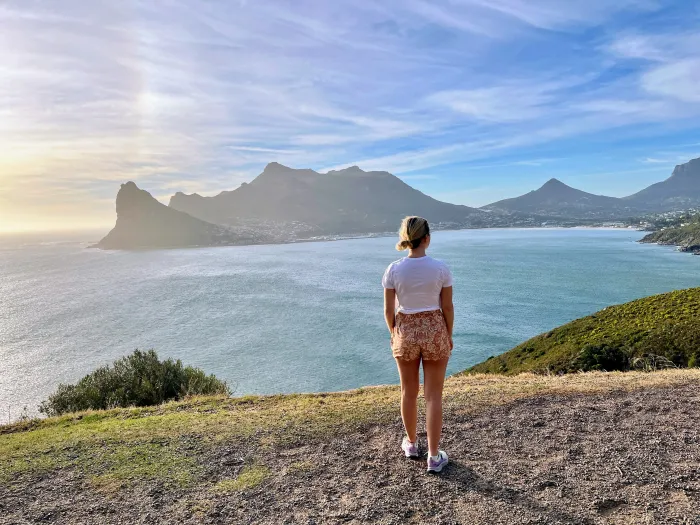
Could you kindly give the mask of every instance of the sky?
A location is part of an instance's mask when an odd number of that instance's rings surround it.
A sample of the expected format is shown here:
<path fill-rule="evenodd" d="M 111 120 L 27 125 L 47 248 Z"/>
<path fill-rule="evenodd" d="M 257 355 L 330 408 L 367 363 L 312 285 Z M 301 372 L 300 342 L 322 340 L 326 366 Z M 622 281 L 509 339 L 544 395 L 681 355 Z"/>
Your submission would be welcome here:
<path fill-rule="evenodd" d="M 390 171 L 421 191 L 448 202 L 478 206 L 535 189 L 552 177 L 588 192 L 625 197 L 669 176 L 675 165 L 700 156 L 700 3 L 693 1 L 634 0 L 230 0 L 0 0 L 0 231 L 109 227 L 115 220 L 114 199 L 121 183 L 131 179 L 165 203 L 175 191 L 212 195 L 253 179 L 270 162 L 323 171 L 356 165 L 364 169 Z"/>

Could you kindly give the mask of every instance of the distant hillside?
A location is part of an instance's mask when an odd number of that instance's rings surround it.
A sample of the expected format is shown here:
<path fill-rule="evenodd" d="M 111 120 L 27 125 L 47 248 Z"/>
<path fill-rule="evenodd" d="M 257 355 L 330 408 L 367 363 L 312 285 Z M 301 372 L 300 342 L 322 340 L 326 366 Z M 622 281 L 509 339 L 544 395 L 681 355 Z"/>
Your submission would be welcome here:
<path fill-rule="evenodd" d="M 146 191 L 139 189 L 135 183 L 129 182 L 122 185 L 116 199 L 117 222 L 114 228 L 95 246 L 104 249 L 132 249 L 165 248 L 197 246 L 214 246 L 255 243 L 260 240 L 252 235 L 240 235 L 220 226 L 208 223 L 182 212 L 170 208 L 159 202 Z"/>
<path fill-rule="evenodd" d="M 539 189 L 518 197 L 502 200 L 483 207 L 484 210 L 512 213 L 530 214 L 542 217 L 586 219 L 624 219 L 638 214 L 670 212 L 700 207 L 700 158 L 677 166 L 669 179 L 655 184 L 633 195 L 623 199 L 592 194 L 575 189 L 556 179 L 552 179 Z"/>
<path fill-rule="evenodd" d="M 523 372 L 574 372 L 580 370 L 614 370 L 645 367 L 670 362 L 677 366 L 700 366 L 700 287 L 646 298 L 621 305 L 609 307 L 595 314 L 575 321 L 536 337 L 501 355 L 490 359 L 471 368 L 470 372 L 507 374 L 511 375 Z"/>
<path fill-rule="evenodd" d="M 524 213 L 536 215 L 567 218 L 571 217 L 582 218 L 608 218 L 631 214 L 628 205 L 620 199 L 592 194 L 573 188 L 556 179 L 551 179 L 539 189 L 518 197 L 499 201 L 484 207 L 484 209 L 511 213 Z"/>
<path fill-rule="evenodd" d="M 657 183 L 625 199 L 631 206 L 651 212 L 662 212 L 687 209 L 700 206 L 700 157 L 686 163 L 676 166 L 670 178 L 662 182 Z"/>
<path fill-rule="evenodd" d="M 244 184 L 236 190 L 223 192 L 213 197 L 178 193 L 171 198 L 170 207 L 212 223 L 234 225 L 259 223 L 261 227 L 274 228 L 274 224 L 285 225 L 278 233 L 291 235 L 328 235 L 395 231 L 400 219 L 407 215 L 422 215 L 434 223 L 448 223 L 454 227 L 478 226 L 488 216 L 485 212 L 468 207 L 440 202 L 416 190 L 388 172 L 365 172 L 356 166 L 323 174 L 309 169 L 292 169 L 276 163 L 267 164 L 263 172 L 249 184 Z"/>
<path fill-rule="evenodd" d="M 640 242 L 645 243 L 656 243 L 662 245 L 670 245 L 677 246 L 684 251 L 700 253 L 700 218 L 695 218 L 692 222 L 680 226 L 667 228 L 650 234 L 644 237 Z"/>

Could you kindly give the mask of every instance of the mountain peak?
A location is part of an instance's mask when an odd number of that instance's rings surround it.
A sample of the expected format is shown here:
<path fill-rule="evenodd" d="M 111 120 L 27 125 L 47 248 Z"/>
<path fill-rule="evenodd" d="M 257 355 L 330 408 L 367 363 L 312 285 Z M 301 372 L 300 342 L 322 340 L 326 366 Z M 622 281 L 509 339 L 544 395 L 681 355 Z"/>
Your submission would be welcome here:
<path fill-rule="evenodd" d="M 345 168 L 337 170 L 329 170 L 326 174 L 343 175 L 363 175 L 367 173 L 358 166 L 355 165 Z"/>
<path fill-rule="evenodd" d="M 287 170 L 291 168 L 289 168 L 277 162 L 269 162 L 264 169 L 264 172 L 278 171 L 281 170 Z"/>
<path fill-rule="evenodd" d="M 700 158 L 696 158 L 688 161 L 688 162 L 676 166 L 672 174 L 671 179 L 696 178 L 700 175 Z"/>
<path fill-rule="evenodd" d="M 542 187 L 541 189 L 550 188 L 557 188 L 568 187 L 567 185 L 556 178 L 552 178 L 546 182 Z"/>
<path fill-rule="evenodd" d="M 286 166 L 276 162 L 271 162 L 265 166 L 263 171 L 258 177 L 264 180 L 276 179 L 282 177 L 305 177 L 317 175 L 316 171 L 309 169 L 297 169 Z"/>
<path fill-rule="evenodd" d="M 130 191 L 139 190 L 139 189 L 135 182 L 131 181 L 128 181 L 128 182 L 121 184 L 121 190 Z"/>
<path fill-rule="evenodd" d="M 129 213 L 134 210 L 141 209 L 142 207 L 151 205 L 158 202 L 149 192 L 140 189 L 132 180 L 121 185 L 120 189 L 117 195 L 116 202 L 116 208 L 117 214 Z"/>

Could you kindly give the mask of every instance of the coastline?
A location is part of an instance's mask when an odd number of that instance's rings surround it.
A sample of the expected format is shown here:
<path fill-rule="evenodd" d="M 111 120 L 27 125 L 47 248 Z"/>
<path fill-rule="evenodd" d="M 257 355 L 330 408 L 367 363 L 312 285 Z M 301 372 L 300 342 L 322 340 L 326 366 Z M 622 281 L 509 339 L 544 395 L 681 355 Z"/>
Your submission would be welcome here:
<path fill-rule="evenodd" d="M 678 231 L 678 229 L 662 229 L 648 234 L 638 242 L 642 244 L 654 244 L 660 246 L 674 246 L 679 252 L 688 253 L 695 255 L 700 255 L 700 244 L 695 233 L 691 235 L 683 238 L 683 233 Z"/>
<path fill-rule="evenodd" d="M 270 246 L 296 244 L 328 242 L 391 237 L 397 234 L 393 231 L 353 234 L 338 234 L 272 242 L 208 245 L 192 245 L 161 247 L 115 248 L 101 248 L 98 243 L 87 245 L 86 249 L 98 249 L 106 251 L 149 251 L 208 248 L 222 248 L 256 246 Z M 512 230 L 537 231 L 570 230 L 611 231 L 644 231 L 640 228 L 608 226 L 589 226 L 585 225 L 573 226 L 521 226 L 448 228 L 433 227 L 433 232 L 476 231 L 497 231 Z"/>
<path fill-rule="evenodd" d="M 242 244 L 220 245 L 200 245 L 109 249 L 99 248 L 99 240 L 93 239 L 107 235 L 101 230 L 87 229 L 80 230 L 35 231 L 29 232 L 10 232 L 0 233 L 0 249 L 20 249 L 41 246 L 48 246 L 60 244 L 77 244 L 82 245 L 87 249 L 100 249 L 106 251 L 148 251 L 245 246 L 269 246 L 308 243 L 340 241 L 361 239 L 391 237 L 396 235 L 396 231 L 373 232 L 319 236 L 289 240 L 282 240 L 275 242 L 266 242 Z M 640 228 L 578 225 L 579 226 L 539 226 L 503 226 L 464 228 L 446 228 L 434 227 L 433 231 L 454 231 L 477 230 L 495 231 L 510 230 L 542 231 L 547 230 L 591 230 L 595 231 L 620 230 L 628 230 L 644 231 Z M 93 240 L 85 240 L 88 236 Z"/>

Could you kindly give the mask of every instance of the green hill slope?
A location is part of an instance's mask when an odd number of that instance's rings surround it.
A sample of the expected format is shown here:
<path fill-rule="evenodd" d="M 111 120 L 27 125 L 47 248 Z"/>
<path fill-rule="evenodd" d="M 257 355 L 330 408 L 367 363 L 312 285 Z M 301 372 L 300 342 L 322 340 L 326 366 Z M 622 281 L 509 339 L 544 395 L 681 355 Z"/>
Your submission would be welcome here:
<path fill-rule="evenodd" d="M 632 368 L 653 368 L 657 366 L 700 366 L 700 287 L 646 298 L 620 305 L 609 307 L 595 314 L 575 321 L 536 337 L 497 357 L 492 358 L 471 368 L 468 372 L 495 373 L 511 375 L 527 371 L 542 372 L 573 372 L 581 370 L 622 370 Z"/>
<path fill-rule="evenodd" d="M 680 226 L 668 228 L 652 233 L 643 238 L 640 242 L 645 243 L 655 243 L 663 245 L 672 245 L 679 246 L 682 250 L 696 253 L 700 253 L 700 219 L 696 218 L 693 222 Z"/>

